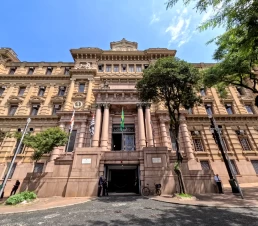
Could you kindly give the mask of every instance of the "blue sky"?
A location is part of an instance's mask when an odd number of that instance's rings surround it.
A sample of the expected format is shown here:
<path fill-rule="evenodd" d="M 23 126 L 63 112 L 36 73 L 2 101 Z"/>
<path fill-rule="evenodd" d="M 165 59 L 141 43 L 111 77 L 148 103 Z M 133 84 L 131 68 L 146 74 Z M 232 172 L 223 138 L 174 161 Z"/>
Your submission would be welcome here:
<path fill-rule="evenodd" d="M 72 59 L 69 50 L 74 48 L 87 47 L 98 47 L 108 51 L 111 41 L 118 41 L 124 38 L 130 41 L 138 42 L 138 49 L 143 50 L 149 48 L 160 47 L 164 47 L 177 50 L 177 56 L 187 61 L 196 63 L 203 62 L 213 62 L 212 55 L 215 48 L 213 44 L 207 46 L 206 42 L 221 33 L 222 29 L 210 30 L 201 33 L 195 30 L 198 25 L 212 14 L 211 10 L 204 14 L 196 13 L 192 6 L 184 7 L 180 2 L 172 9 L 167 10 L 164 3 L 168 0 L 64 0 L 32 0 L 20 1 L 10 0 L 1 2 L 1 18 L 0 25 L 1 29 L 0 42 L 0 47 L 10 47 L 17 53 L 20 60 L 36 62 L 43 61 L 48 61 L 52 62 L 59 61 L 70 62 Z"/>

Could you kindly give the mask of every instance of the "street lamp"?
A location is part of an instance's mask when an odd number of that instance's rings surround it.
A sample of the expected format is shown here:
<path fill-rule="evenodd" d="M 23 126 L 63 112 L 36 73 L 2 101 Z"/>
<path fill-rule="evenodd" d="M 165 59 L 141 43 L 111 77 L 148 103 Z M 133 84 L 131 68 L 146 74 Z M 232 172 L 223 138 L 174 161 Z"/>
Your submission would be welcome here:
<path fill-rule="evenodd" d="M 231 186 L 232 192 L 233 193 L 240 193 L 242 200 L 244 198 L 240 187 L 236 177 L 233 172 L 234 172 L 233 169 L 232 165 L 228 156 L 228 154 L 223 141 L 222 142 L 221 133 L 221 128 L 217 125 L 215 120 L 213 116 L 209 114 L 208 114 L 211 124 L 211 131 L 213 135 L 213 137 L 218 146 L 221 153 L 230 179 L 229 182 Z"/>

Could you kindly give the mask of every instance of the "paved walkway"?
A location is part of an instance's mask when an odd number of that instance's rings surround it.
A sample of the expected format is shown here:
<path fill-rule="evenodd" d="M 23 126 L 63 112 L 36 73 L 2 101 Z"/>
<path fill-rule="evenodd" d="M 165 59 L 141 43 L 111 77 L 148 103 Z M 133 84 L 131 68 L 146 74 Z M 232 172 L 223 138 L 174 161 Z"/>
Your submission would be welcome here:
<path fill-rule="evenodd" d="M 179 199 L 175 197 L 169 196 L 160 196 L 152 197 L 151 199 L 153 200 L 165 202 L 170 203 L 188 205 L 198 206 L 219 207 L 225 207 L 223 208 L 230 207 L 258 207 L 258 187 L 243 187 L 242 185 L 242 190 L 244 197 L 244 199 L 241 198 L 240 194 L 233 194 L 230 189 L 231 188 L 225 187 L 224 190 L 224 194 L 202 194 L 196 195 L 194 196 L 198 199 L 194 200 L 184 199 Z"/>
<path fill-rule="evenodd" d="M 7 205 L 3 205 L 3 204 L 6 199 L 0 201 L 0 214 L 14 213 L 25 212 L 44 210 L 59 207 L 69 206 L 71 205 L 83 203 L 91 200 L 87 197 L 51 197 L 49 198 L 40 198 L 30 203 L 25 204 L 21 204 L 14 206 Z"/>

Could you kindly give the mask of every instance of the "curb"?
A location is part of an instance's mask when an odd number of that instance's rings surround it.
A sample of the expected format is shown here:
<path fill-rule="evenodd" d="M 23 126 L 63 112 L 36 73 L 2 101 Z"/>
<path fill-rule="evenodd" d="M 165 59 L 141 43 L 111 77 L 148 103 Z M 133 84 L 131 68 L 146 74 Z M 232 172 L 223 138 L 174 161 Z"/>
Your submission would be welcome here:
<path fill-rule="evenodd" d="M 77 205 L 78 204 L 82 204 L 93 200 L 95 199 L 90 199 L 88 200 L 76 203 L 63 205 L 56 206 L 44 208 L 42 209 L 24 210 L 13 212 L 3 212 L 5 213 L 0 212 L 0 215 L 11 214 L 25 213 L 29 212 L 42 211 L 50 209 L 61 208 L 69 206 Z M 0 209 L 1 211 L 1 207 Z"/>
<path fill-rule="evenodd" d="M 160 200 L 153 198 L 149 198 L 149 199 L 159 202 L 168 203 L 176 205 L 190 206 L 207 207 L 224 208 L 258 208 L 258 205 L 252 206 L 241 206 L 229 205 L 225 206 L 211 205 L 206 204 L 188 203 L 171 202 L 170 201 Z"/>

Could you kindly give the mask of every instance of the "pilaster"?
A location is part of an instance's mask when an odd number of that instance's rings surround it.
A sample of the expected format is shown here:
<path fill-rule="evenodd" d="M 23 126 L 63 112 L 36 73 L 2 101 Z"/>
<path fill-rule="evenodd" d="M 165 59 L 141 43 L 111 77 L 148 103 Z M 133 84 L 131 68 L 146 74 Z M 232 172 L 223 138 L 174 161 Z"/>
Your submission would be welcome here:
<path fill-rule="evenodd" d="M 144 147 L 146 146 L 145 134 L 144 121 L 143 112 L 142 105 L 140 102 L 138 105 L 137 103 L 138 111 L 138 120 L 139 136 L 139 146 L 140 150 Z"/>
<path fill-rule="evenodd" d="M 99 147 L 99 140 L 100 134 L 101 118 L 101 104 L 97 104 L 96 115 L 95 119 L 96 119 L 95 123 L 95 127 L 94 130 L 95 128 L 94 134 L 92 138 L 92 147 Z"/>
<path fill-rule="evenodd" d="M 64 110 L 71 110 L 72 108 L 72 98 L 74 90 L 75 84 L 75 80 L 77 79 L 72 78 L 70 79 L 71 81 L 67 97 L 66 96 L 66 101 L 64 106 Z"/>

